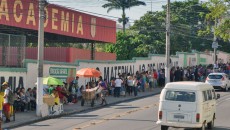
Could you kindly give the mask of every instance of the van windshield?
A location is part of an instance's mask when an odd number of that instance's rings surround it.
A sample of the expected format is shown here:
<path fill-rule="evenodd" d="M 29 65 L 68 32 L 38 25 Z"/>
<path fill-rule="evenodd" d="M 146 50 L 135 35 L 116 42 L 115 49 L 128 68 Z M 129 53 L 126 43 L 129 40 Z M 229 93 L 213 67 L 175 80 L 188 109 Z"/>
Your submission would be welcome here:
<path fill-rule="evenodd" d="M 196 97 L 195 92 L 181 91 L 176 91 L 168 90 L 166 93 L 166 95 L 165 100 L 176 101 L 193 102 L 195 102 Z"/>

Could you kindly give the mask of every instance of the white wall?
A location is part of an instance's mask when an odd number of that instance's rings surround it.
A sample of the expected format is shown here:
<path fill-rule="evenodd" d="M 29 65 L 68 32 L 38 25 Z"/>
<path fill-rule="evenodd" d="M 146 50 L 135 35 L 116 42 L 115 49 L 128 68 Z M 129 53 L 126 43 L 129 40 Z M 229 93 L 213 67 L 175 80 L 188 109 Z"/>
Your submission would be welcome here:
<path fill-rule="evenodd" d="M 10 85 L 13 90 L 18 87 L 26 87 L 27 79 L 26 72 L 17 72 L 1 71 L 0 74 L 0 78 L 1 76 L 0 82 L 2 83 L 6 81 L 7 83 L 8 81 Z"/>
<path fill-rule="evenodd" d="M 123 72 L 134 74 L 138 71 L 142 71 L 142 70 L 146 71 L 153 68 L 158 70 L 159 69 L 164 68 L 165 60 L 165 56 L 163 55 L 153 54 L 148 57 L 137 58 L 133 58 L 133 60 L 121 61 L 100 61 L 82 60 L 78 61 L 78 63 L 73 64 L 65 63 L 49 62 L 45 62 L 44 65 L 43 70 L 44 68 L 43 76 L 46 77 L 50 75 L 49 72 L 50 67 L 53 67 L 73 69 L 76 71 L 82 68 L 99 68 L 102 74 L 102 77 L 108 79 L 109 81 L 111 77 L 115 77 L 120 73 L 125 73 Z M 21 69 L 16 69 L 17 71 L 8 68 L 6 69 L 1 69 L 0 67 L 0 76 L 2 81 L 0 82 L 2 83 L 4 78 L 6 82 L 7 81 L 9 80 L 9 77 L 14 77 L 13 80 L 13 86 L 17 87 L 20 85 L 25 87 L 26 88 L 30 87 L 34 87 L 37 80 L 37 73 L 38 73 L 36 61 L 32 60 L 28 60 L 28 62 L 26 62 L 26 67 Z M 210 55 L 203 53 L 186 53 L 178 53 L 177 56 L 173 56 L 170 58 L 172 62 L 173 66 L 178 66 L 183 67 L 184 65 L 184 55 L 186 54 L 187 58 L 187 64 L 188 66 L 192 66 L 197 65 L 198 57 L 207 59 L 205 64 L 211 64 L 213 63 L 213 59 L 212 55 Z M 224 59 L 229 59 L 230 55 L 227 53 L 220 52 L 218 53 L 218 57 Z M 84 85 L 86 81 L 87 81 L 91 80 L 88 78 L 81 78 L 80 77 L 79 82 L 80 85 Z M 74 74 L 70 77 L 74 78 L 76 75 Z"/>

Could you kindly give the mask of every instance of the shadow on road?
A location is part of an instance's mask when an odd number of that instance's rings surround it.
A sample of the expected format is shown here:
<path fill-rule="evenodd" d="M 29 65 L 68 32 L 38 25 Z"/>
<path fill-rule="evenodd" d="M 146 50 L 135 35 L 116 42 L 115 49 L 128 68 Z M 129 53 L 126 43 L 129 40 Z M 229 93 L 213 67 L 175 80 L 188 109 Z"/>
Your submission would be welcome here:
<path fill-rule="evenodd" d="M 126 107 L 119 107 L 114 109 L 124 109 L 137 108 L 141 108 L 139 107 L 128 106 Z"/>
<path fill-rule="evenodd" d="M 123 121 L 121 120 L 126 121 L 131 121 L 144 122 L 153 122 L 153 120 L 147 120 L 133 119 L 108 119 L 111 120 L 116 120 Z"/>
<path fill-rule="evenodd" d="M 66 116 L 69 117 L 97 117 L 99 115 L 69 115 L 71 116 Z"/>
<path fill-rule="evenodd" d="M 230 130 L 230 127 L 221 127 L 217 126 L 219 127 L 214 127 L 214 130 Z"/>
<path fill-rule="evenodd" d="M 211 130 L 230 130 L 230 128 L 228 127 L 215 127 Z M 194 130 L 192 129 L 183 129 L 186 130 Z M 206 130 L 210 130 L 208 129 L 206 128 Z"/>
<path fill-rule="evenodd" d="M 116 104 L 112 106 L 131 106 L 129 105 L 124 105 L 120 104 Z"/>

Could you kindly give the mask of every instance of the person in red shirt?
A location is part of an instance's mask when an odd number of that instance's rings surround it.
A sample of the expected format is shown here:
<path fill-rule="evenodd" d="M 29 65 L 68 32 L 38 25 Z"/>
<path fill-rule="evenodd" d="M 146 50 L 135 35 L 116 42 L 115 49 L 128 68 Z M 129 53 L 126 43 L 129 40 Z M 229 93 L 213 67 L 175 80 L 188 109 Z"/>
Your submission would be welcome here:
<path fill-rule="evenodd" d="M 64 95 L 62 91 L 62 89 L 60 85 L 57 85 L 56 89 L 58 92 L 58 93 L 60 100 L 61 103 L 67 103 L 67 99 Z"/>
<path fill-rule="evenodd" d="M 158 75 L 155 69 L 153 69 L 153 87 L 157 87 L 157 83 Z"/>

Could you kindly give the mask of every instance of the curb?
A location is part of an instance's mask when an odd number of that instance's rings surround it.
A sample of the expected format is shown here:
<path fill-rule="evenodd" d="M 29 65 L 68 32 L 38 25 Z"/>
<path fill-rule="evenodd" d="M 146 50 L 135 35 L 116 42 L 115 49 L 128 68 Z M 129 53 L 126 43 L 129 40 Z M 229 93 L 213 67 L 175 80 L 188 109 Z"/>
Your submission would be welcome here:
<path fill-rule="evenodd" d="M 118 101 L 112 102 L 114 103 L 109 103 L 107 106 L 99 105 L 93 107 L 82 109 L 84 110 L 75 110 L 68 112 L 64 112 L 59 115 L 55 115 L 43 117 L 25 122 L 20 123 L 12 125 L 8 127 L 3 127 L 2 130 L 7 130 L 22 126 L 23 126 L 34 123 L 50 119 L 53 119 L 69 115 L 78 113 L 83 112 L 95 110 L 109 106 L 121 103 L 135 100 L 144 98 L 156 95 L 160 93 L 162 91 L 154 93 L 141 96 L 134 97 L 129 99 L 125 99 Z"/>

